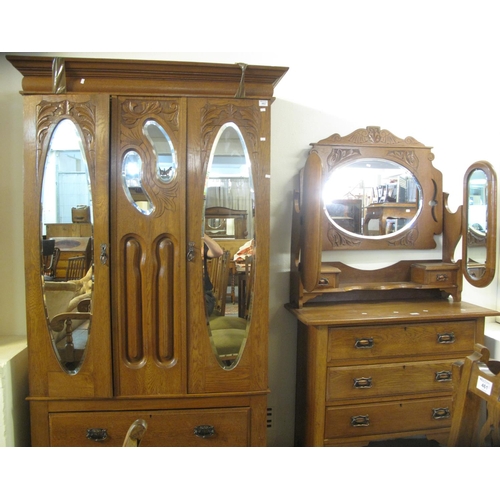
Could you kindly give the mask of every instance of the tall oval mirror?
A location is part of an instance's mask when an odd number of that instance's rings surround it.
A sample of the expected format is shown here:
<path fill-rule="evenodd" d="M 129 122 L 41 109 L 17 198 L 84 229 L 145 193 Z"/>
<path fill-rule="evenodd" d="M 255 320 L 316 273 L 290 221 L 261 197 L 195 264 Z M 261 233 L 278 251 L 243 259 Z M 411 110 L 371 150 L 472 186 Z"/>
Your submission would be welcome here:
<path fill-rule="evenodd" d="M 205 298 L 207 320 L 213 350 L 221 367 L 227 370 L 234 368 L 240 359 L 246 342 L 251 313 L 253 287 L 254 257 L 254 195 L 251 164 L 247 148 L 242 133 L 235 123 L 226 123 L 219 131 L 213 145 L 209 162 L 205 187 L 205 209 L 203 225 L 203 250 Z"/>
<path fill-rule="evenodd" d="M 92 271 L 92 242 L 93 228 L 92 199 L 88 166 L 79 130 L 71 119 L 63 119 L 54 127 L 45 161 L 41 196 L 42 218 L 41 269 L 47 323 L 56 355 L 62 367 L 69 373 L 76 373 L 80 368 L 84 358 L 91 328 L 91 306 L 93 282 Z"/>
<path fill-rule="evenodd" d="M 471 166 L 466 173 L 464 183 L 464 219 L 463 252 L 465 264 L 465 278 L 476 287 L 483 287 L 490 284 L 495 274 L 496 242 L 496 175 L 491 165 L 485 162 L 478 162 Z"/>
<path fill-rule="evenodd" d="M 363 158 L 335 167 L 324 184 L 323 199 L 326 214 L 333 225 L 345 231 L 359 236 L 378 239 L 404 230 L 410 227 L 416 219 L 421 210 L 422 196 L 421 187 L 414 175 L 402 165 L 386 159 Z"/>

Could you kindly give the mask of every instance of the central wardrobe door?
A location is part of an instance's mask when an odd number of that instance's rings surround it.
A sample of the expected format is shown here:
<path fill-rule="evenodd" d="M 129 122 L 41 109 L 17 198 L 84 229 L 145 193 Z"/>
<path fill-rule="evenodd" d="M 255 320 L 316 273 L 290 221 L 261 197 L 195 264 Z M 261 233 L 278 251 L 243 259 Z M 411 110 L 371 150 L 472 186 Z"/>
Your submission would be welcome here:
<path fill-rule="evenodd" d="M 112 101 L 113 117 L 113 135 L 111 203 L 112 227 L 111 263 L 112 271 L 112 321 L 113 329 L 115 393 L 120 396 L 178 394 L 185 391 L 185 370 L 179 361 L 185 352 L 186 324 L 185 300 L 186 292 L 186 260 L 185 209 L 186 205 L 185 112 L 185 99 L 154 99 L 117 97 Z"/>

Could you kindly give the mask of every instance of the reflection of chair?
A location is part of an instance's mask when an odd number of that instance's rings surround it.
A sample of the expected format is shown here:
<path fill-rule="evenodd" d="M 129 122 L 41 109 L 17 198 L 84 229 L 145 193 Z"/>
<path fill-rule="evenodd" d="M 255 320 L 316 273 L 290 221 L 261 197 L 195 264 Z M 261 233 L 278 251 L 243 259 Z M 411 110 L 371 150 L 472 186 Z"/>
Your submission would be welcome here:
<path fill-rule="evenodd" d="M 211 260 L 210 278 L 213 285 L 213 291 L 216 301 L 213 315 L 224 316 L 225 312 L 227 289 L 229 276 L 229 258 L 230 254 L 229 251 L 224 251 L 222 256 Z"/>
<path fill-rule="evenodd" d="M 56 275 L 56 271 L 60 256 L 60 249 L 54 246 L 54 240 L 43 240 L 43 274 L 46 279 L 53 279 Z"/>
<path fill-rule="evenodd" d="M 489 360 L 489 350 L 480 344 L 476 344 L 474 353 L 462 361 L 453 364 L 453 378 L 454 382 L 452 423 L 448 445 L 453 446 L 493 445 L 500 447 L 500 361 Z M 486 420 L 483 424 L 479 425 L 482 407 L 486 406 Z"/>
<path fill-rule="evenodd" d="M 83 256 L 72 257 L 68 258 L 68 263 L 66 273 L 66 281 L 82 279 L 85 275 L 86 271 L 86 257 L 82 255 Z"/>
<path fill-rule="evenodd" d="M 123 447 L 139 447 L 141 441 L 147 429 L 147 424 L 145 420 L 141 419 L 137 419 L 130 426 L 126 435 L 123 443 Z"/>

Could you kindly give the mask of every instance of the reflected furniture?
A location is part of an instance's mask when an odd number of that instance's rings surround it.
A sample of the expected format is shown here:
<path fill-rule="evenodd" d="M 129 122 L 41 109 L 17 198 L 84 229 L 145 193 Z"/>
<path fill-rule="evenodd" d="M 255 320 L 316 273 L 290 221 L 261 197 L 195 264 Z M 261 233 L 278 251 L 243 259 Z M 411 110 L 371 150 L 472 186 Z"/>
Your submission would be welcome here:
<path fill-rule="evenodd" d="M 424 435 L 446 446 L 453 416 L 452 397 L 455 381 L 451 366 L 473 352 L 475 343 L 483 343 L 485 319 L 500 313 L 461 301 L 462 275 L 467 269 L 462 260 L 454 260 L 455 249 L 468 230 L 463 207 L 453 214 L 447 207 L 447 194 L 442 192 L 442 176 L 432 164 L 433 156 L 430 148 L 410 137 L 401 139 L 378 127 L 366 127 L 346 136 L 335 134 L 312 145 L 306 164 L 297 177 L 293 209 L 290 286 L 290 302 L 285 306 L 298 320 L 295 444 L 299 446 L 358 446 L 398 438 Z M 404 217 L 403 222 L 389 232 L 384 222 L 374 236 L 366 232 L 367 220 L 363 221 L 360 231 L 347 230 L 330 214 L 330 199 L 340 199 L 338 192 L 363 201 L 363 207 L 380 207 L 381 211 L 364 217 Z M 380 203 L 372 195 L 381 184 L 380 178 L 391 180 L 396 178 L 406 200 Z M 384 266 L 366 266 L 363 258 L 356 259 L 358 250 L 383 252 Z M 412 250 L 411 259 L 396 261 L 390 257 L 393 250 Z M 489 245 L 496 232 L 495 219 L 488 218 Z M 428 257 L 441 237 L 441 258 Z M 492 181 L 488 213 L 496 212 Z M 475 166 L 493 177 L 489 165 L 485 162 Z M 385 206 L 398 209 L 399 203 L 407 204 L 400 211 L 383 213 Z M 494 271 L 493 255 L 497 252 L 490 246 L 490 278 Z M 338 260 L 326 259 L 339 254 Z"/>
<path fill-rule="evenodd" d="M 476 344 L 474 352 L 463 360 L 454 363 L 453 370 L 455 384 L 453 394 L 453 416 L 448 446 L 500 446 L 500 360 L 489 360 L 490 352 L 484 345 Z"/>
<path fill-rule="evenodd" d="M 46 235 L 47 239 L 58 237 L 92 237 L 92 223 L 45 223 L 46 229 Z"/>
<path fill-rule="evenodd" d="M 391 232 L 395 232 L 397 228 L 395 222 L 400 219 L 406 220 L 410 220 L 414 218 L 417 212 L 417 203 L 405 203 L 387 202 L 385 203 L 375 203 L 366 207 L 364 221 L 364 234 L 369 235 L 369 224 L 371 220 L 379 220 L 379 230 L 377 234 L 383 235 Z M 393 224 L 392 228 L 388 226 L 392 223 Z"/>
<path fill-rule="evenodd" d="M 248 237 L 247 224 L 247 218 L 248 214 L 246 210 L 238 210 L 225 207 L 210 207 L 205 209 L 205 233 L 212 237 L 223 238 L 232 237 L 236 239 L 245 239 Z M 234 226 L 231 232 L 228 229 L 228 221 L 232 221 Z"/>
<path fill-rule="evenodd" d="M 268 385 L 267 371 L 270 157 L 270 111 L 274 89 L 288 68 L 232 64 L 6 56 L 22 74 L 25 109 L 25 248 L 31 427 L 33 446 L 121 446 L 132 421 L 144 419 L 148 427 L 140 446 L 265 446 Z M 219 329 L 239 334 L 236 350 L 227 361 L 215 343 L 205 311 L 203 278 L 202 237 L 205 219 L 204 191 L 213 149 L 227 126 L 236 131 L 249 159 L 255 193 L 255 210 L 252 237 L 265 243 L 260 245 L 253 285 L 254 313 L 250 322 L 236 316 L 232 328 L 221 324 Z M 68 363 L 53 334 L 45 296 L 48 289 L 41 278 L 42 200 L 47 207 L 48 162 L 57 159 L 59 145 L 67 130 L 79 138 L 78 162 L 86 165 L 91 195 L 91 237 L 85 237 L 89 244 L 91 295 L 90 318 L 83 355 Z M 69 254 L 54 236 L 63 256 Z M 226 316 L 215 318 L 221 323 L 227 320 Z"/>

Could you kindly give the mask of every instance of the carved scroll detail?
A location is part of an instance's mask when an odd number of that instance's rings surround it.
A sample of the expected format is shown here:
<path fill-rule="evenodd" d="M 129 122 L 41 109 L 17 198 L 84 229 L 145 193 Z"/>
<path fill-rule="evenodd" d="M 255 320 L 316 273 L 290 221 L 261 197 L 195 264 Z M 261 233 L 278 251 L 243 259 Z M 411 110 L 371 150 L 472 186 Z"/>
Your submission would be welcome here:
<path fill-rule="evenodd" d="M 95 139 L 96 129 L 96 107 L 92 104 L 88 102 L 84 103 L 76 103 L 66 99 L 57 102 L 47 101 L 41 101 L 37 107 L 36 140 L 36 166 L 37 178 L 41 179 L 43 173 L 45 153 L 47 153 L 52 132 L 57 124 L 64 119 L 71 119 L 78 127 L 81 132 L 81 136 L 90 176 L 93 178 L 95 173 L 96 151 Z"/>
<path fill-rule="evenodd" d="M 370 126 L 365 129 L 359 129 L 344 137 L 338 134 L 335 134 L 318 142 L 317 144 L 336 144 L 340 145 L 345 144 L 368 145 L 390 145 L 413 146 L 425 146 L 411 137 L 403 139 L 399 138 L 390 132 L 375 126 Z"/>
<path fill-rule="evenodd" d="M 155 207 L 154 216 L 159 217 L 167 210 L 175 211 L 179 187 L 177 182 L 173 182 L 167 186 L 159 182 L 155 173 L 155 168 L 151 168 L 151 165 L 156 165 L 156 157 L 149 141 L 145 139 L 142 127 L 145 119 L 154 119 L 161 123 L 168 123 L 172 130 L 179 130 L 179 103 L 174 100 L 154 100 L 128 99 L 121 104 L 121 138 L 121 143 L 126 144 L 129 149 L 135 149 L 150 168 L 145 168 L 143 173 L 145 181 L 143 187 L 147 192 Z"/>

